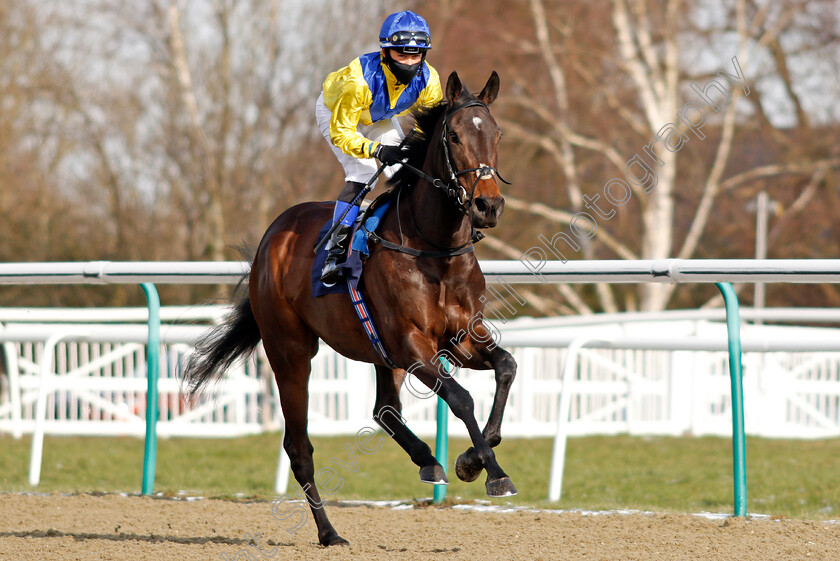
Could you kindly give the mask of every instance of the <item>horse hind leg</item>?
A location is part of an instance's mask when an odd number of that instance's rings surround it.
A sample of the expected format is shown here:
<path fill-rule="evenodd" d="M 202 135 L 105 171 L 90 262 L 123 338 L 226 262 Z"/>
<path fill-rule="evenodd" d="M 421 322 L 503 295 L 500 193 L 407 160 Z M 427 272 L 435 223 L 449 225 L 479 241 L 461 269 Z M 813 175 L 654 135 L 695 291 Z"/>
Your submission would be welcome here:
<path fill-rule="evenodd" d="M 275 374 L 285 423 L 283 446 L 290 459 L 291 469 L 296 480 L 304 492 L 317 527 L 319 543 L 324 546 L 349 545 L 347 541 L 338 534 L 330 522 L 323 508 L 326 502 L 322 499 L 316 486 L 313 453 L 314 449 L 308 436 L 308 382 L 311 368 L 310 362 L 317 350 L 317 339 L 310 329 L 296 318 L 283 318 L 281 335 L 279 329 L 273 336 L 264 334 L 263 339 L 266 354 Z"/>
<path fill-rule="evenodd" d="M 399 390 L 406 372 L 402 370 L 393 370 L 384 366 L 375 365 L 377 389 L 376 400 L 374 408 L 374 419 L 394 440 L 402 448 L 408 453 L 411 459 L 420 469 L 420 476 L 421 482 L 432 484 L 449 484 L 444 469 L 432 454 L 431 450 L 428 445 L 417 437 L 407 426 L 401 415 L 401 404 L 399 398 Z"/>

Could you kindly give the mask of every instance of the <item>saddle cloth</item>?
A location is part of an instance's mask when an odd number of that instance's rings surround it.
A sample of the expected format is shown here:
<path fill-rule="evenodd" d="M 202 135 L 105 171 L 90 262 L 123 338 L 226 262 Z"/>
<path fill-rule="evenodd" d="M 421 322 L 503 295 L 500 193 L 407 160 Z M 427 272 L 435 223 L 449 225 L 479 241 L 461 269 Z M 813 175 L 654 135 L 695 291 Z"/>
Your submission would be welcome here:
<path fill-rule="evenodd" d="M 341 266 L 342 278 L 332 286 L 328 287 L 321 282 L 320 277 L 327 256 L 326 243 L 315 257 L 311 273 L 312 289 L 313 298 L 329 294 L 349 294 L 348 283 L 356 290 L 362 274 L 364 256 L 370 255 L 367 232 L 374 232 L 379 225 L 390 204 L 390 200 L 386 200 L 380 204 L 372 204 L 357 220 L 354 226 L 352 241 L 347 258 Z M 332 225 L 331 219 L 322 228 L 318 236 L 319 240 L 323 237 Z"/>
<path fill-rule="evenodd" d="M 373 347 L 384 364 L 393 369 L 400 368 L 390 358 L 383 345 L 358 285 L 361 278 L 363 263 L 362 255 L 369 255 L 368 234 L 375 231 L 390 204 L 390 199 L 377 204 L 378 198 L 357 221 L 354 227 L 352 243 L 346 260 L 341 267 L 342 277 L 333 286 L 327 287 L 321 282 L 320 277 L 327 253 L 323 247 L 316 255 L 311 273 L 313 298 L 328 294 L 349 294 L 354 309 Z M 333 223 L 329 220 L 321 229 L 318 239 L 322 239 Z"/>

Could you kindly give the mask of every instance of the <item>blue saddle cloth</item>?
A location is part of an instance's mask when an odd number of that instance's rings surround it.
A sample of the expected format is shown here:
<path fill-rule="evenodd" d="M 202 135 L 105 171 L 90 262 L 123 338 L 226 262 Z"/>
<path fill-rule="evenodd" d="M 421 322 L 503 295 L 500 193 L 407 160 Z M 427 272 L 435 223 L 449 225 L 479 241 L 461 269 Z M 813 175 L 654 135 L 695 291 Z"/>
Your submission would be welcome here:
<path fill-rule="evenodd" d="M 362 257 L 370 254 L 367 232 L 374 232 L 379 225 L 382 218 L 390 205 L 390 199 L 374 208 L 370 215 L 366 212 L 356 224 L 354 228 L 353 240 L 346 260 L 341 266 L 342 279 L 337 282 L 333 286 L 327 287 L 321 282 L 320 277 L 327 256 L 326 245 L 316 254 L 311 274 L 313 298 L 329 294 L 349 294 L 347 280 L 356 289 L 361 278 L 363 266 Z M 323 237 L 332 225 L 331 219 L 322 228 L 318 236 L 319 240 Z M 364 221 L 364 228 L 360 228 L 362 221 Z"/>

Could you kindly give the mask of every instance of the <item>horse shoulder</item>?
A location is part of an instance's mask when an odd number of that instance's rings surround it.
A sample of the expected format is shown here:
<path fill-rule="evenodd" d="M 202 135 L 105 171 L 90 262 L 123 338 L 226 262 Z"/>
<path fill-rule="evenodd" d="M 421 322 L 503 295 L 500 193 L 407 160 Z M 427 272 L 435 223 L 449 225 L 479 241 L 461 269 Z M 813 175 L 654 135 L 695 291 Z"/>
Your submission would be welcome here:
<path fill-rule="evenodd" d="M 463 328 L 463 323 L 471 321 L 472 317 L 481 312 L 483 308 L 483 298 L 485 290 L 485 283 L 483 275 L 478 267 L 477 262 L 457 268 L 443 278 L 440 287 L 441 292 L 440 297 L 441 306 L 447 313 L 450 325 L 455 326 L 459 329 Z"/>

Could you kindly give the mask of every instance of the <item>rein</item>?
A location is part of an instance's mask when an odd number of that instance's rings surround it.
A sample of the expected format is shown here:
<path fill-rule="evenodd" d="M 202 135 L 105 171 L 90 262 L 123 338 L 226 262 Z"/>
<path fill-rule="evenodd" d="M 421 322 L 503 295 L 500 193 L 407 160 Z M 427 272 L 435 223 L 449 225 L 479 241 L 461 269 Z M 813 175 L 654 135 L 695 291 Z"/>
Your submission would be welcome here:
<path fill-rule="evenodd" d="M 406 162 L 400 164 L 435 187 L 443 191 L 449 198 L 454 198 L 460 211 L 467 215 L 473 203 L 473 197 L 477 183 L 483 179 L 497 178 L 507 185 L 511 184 L 501 176 L 496 168 L 484 165 L 474 168 L 459 170 L 453 165 L 448 135 L 449 119 L 457 112 L 472 106 L 481 106 L 489 110 L 486 104 L 474 98 L 448 112 L 444 115 L 440 142 L 442 146 L 450 181 L 445 182 Z M 474 244 L 484 238 L 484 234 L 471 226 L 471 236 L 469 241 L 457 247 L 442 246 L 426 238 L 420 230 L 414 216 L 410 205 L 409 214 L 415 230 L 423 241 L 433 246 L 441 248 L 441 251 L 423 251 L 390 242 L 361 226 L 366 235 L 372 242 L 381 244 L 383 247 L 418 257 L 440 258 L 456 256 L 474 252 Z M 476 171 L 477 176 L 469 194 L 458 180 L 459 177 Z M 397 209 L 399 211 L 399 193 Z"/>

